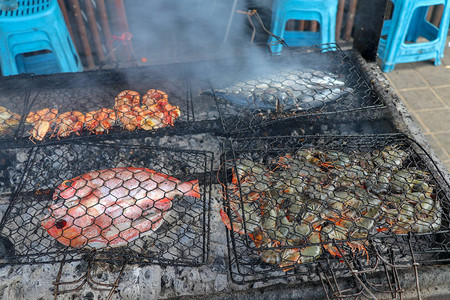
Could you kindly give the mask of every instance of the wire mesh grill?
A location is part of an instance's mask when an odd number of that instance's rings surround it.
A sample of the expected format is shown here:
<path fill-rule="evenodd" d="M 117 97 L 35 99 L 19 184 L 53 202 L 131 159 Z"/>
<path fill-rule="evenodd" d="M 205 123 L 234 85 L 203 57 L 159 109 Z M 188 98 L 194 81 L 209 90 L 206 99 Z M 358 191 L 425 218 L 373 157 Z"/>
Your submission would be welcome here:
<path fill-rule="evenodd" d="M 276 55 L 253 60 L 247 58 L 219 66 L 220 74 L 211 77 L 211 89 L 200 92 L 214 97 L 222 117 L 224 130 L 229 133 L 235 133 L 258 127 L 272 124 L 277 120 L 283 120 L 304 117 L 319 117 L 325 114 L 333 114 L 364 109 L 383 108 L 383 104 L 373 92 L 358 70 L 355 63 L 335 44 L 327 44 L 319 46 L 304 48 L 281 55 Z"/>
<path fill-rule="evenodd" d="M 89 135 L 122 134 L 134 136 L 141 134 L 182 131 L 191 126 L 194 121 L 192 98 L 189 82 L 189 66 L 173 64 L 155 67 L 130 68 L 126 69 L 64 74 L 57 74 L 45 76 L 29 76 L 25 79 L 15 83 L 16 89 L 9 88 L 6 92 L 2 90 L 2 99 L 10 99 L 11 94 L 17 101 L 10 101 L 4 106 L 25 119 L 18 130 L 18 135 L 24 138 L 30 138 L 34 143 L 45 142 L 57 139 L 64 139 L 82 137 Z M 28 98 L 24 93 L 28 89 Z M 8 79 L 2 79 L 2 83 Z"/>
<path fill-rule="evenodd" d="M 27 149 L 26 172 L 16 191 L 11 195 L 10 204 L 1 222 L 1 232 L 4 254 L 2 262 L 8 264 L 58 262 L 66 254 L 66 261 L 80 260 L 83 253 L 97 250 L 96 260 L 113 261 L 126 261 L 132 263 L 154 263 L 180 265 L 199 265 L 206 261 L 208 249 L 209 207 L 213 153 L 203 151 L 167 149 L 158 147 L 92 143 L 59 143 L 42 145 Z"/>
<path fill-rule="evenodd" d="M 25 114 L 30 95 L 30 83 L 33 79 L 33 76 L 29 75 L 18 75 L 16 76 L 3 77 L 1 80 L 0 89 L 0 141 L 6 141 L 16 137 L 24 121 L 22 117 Z"/>
<path fill-rule="evenodd" d="M 231 271 L 234 280 L 238 282 L 248 282 L 280 277 L 307 276 L 318 262 L 328 259 L 332 262 L 331 268 L 338 273 L 349 269 L 339 261 L 346 257 L 357 262 L 365 270 L 376 269 L 382 256 L 389 251 L 396 252 L 396 262 L 410 261 L 412 251 L 416 254 L 416 262 L 427 263 L 448 261 L 449 232 L 448 227 L 449 184 L 445 181 L 424 150 L 404 135 L 383 135 L 339 137 L 322 136 L 279 137 L 230 140 L 230 149 L 223 154 L 223 176 L 232 182 L 224 185 L 225 201 L 221 216 L 228 229 Z M 412 242 L 412 250 L 406 247 L 406 238 Z"/>

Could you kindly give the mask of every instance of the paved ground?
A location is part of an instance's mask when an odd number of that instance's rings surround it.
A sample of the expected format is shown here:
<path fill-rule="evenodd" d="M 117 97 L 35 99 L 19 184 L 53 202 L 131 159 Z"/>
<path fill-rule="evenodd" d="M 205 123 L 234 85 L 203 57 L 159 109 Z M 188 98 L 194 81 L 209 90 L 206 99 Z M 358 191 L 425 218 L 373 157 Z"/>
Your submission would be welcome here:
<path fill-rule="evenodd" d="M 432 147 L 438 156 L 450 171 L 450 48 L 446 46 L 443 62 L 441 66 L 435 66 L 431 60 L 423 62 L 400 64 L 396 65 L 394 71 L 385 74 L 388 79 L 429 142 Z"/>

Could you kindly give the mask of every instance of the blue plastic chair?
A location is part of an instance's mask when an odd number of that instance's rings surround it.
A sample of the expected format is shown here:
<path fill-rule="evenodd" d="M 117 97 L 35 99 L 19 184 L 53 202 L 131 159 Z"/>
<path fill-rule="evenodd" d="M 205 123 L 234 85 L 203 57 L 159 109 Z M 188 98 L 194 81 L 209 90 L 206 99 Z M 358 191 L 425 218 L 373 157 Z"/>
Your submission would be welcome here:
<path fill-rule="evenodd" d="M 449 15 L 450 11 L 449 0 L 393 0 L 394 8 L 391 20 L 386 20 L 383 25 L 378 50 L 378 54 L 382 62 L 381 69 L 385 72 L 391 72 L 397 63 L 404 63 L 421 61 L 434 59 L 434 65 L 440 65 L 443 56 L 447 33 L 449 26 Z M 439 28 L 438 28 L 426 20 L 427 13 L 430 6 L 440 4 L 444 5 L 443 14 Z M 419 37 L 427 38 L 427 42 L 415 43 Z M 382 37 L 387 35 L 387 38 Z"/>
<path fill-rule="evenodd" d="M 335 43 L 336 19 L 338 0 L 273 0 L 272 15 L 271 32 L 285 41 L 287 45 L 295 47 L 308 46 L 330 43 Z M 286 23 L 290 20 L 302 20 L 317 21 L 320 25 L 320 32 L 300 31 L 285 31 Z M 282 51 L 282 46 L 277 39 L 271 36 L 269 39 L 269 43 L 272 53 L 278 53 Z"/>
<path fill-rule="evenodd" d="M 61 11 L 56 0 L 20 0 L 18 9 L 9 12 L 0 10 L 0 68 L 4 76 L 25 73 L 45 74 L 63 72 L 77 72 L 83 70 L 80 59 L 75 49 L 66 25 Z M 34 55 L 28 55 L 33 52 L 38 53 L 43 50 L 47 50 L 52 53 L 46 53 Z"/>

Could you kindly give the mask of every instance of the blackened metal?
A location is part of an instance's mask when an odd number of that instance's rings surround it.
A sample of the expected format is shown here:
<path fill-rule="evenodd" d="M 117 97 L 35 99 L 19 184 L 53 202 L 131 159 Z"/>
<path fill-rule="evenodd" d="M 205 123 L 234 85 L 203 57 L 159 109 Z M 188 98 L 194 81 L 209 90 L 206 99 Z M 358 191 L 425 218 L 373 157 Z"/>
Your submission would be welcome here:
<path fill-rule="evenodd" d="M 360 0 L 358 2 L 354 27 L 353 38 L 354 36 L 353 47 L 360 52 L 362 57 L 369 61 L 374 62 L 376 59 L 378 46 L 381 35 L 381 31 L 383 24 L 388 0 L 382 0 L 375 1 L 367 0 Z"/>
<path fill-rule="evenodd" d="M 66 255 L 64 255 L 63 259 L 60 263 L 60 267 L 55 281 L 53 282 L 54 288 L 53 294 L 55 300 L 57 299 L 59 295 L 71 293 L 76 292 L 81 290 L 85 284 L 88 284 L 90 288 L 96 291 L 100 291 L 109 292 L 106 299 L 111 299 L 112 295 L 115 293 L 125 268 L 128 262 L 126 261 L 121 262 L 121 266 L 118 272 L 118 275 L 113 283 L 102 283 L 97 281 L 93 278 L 92 271 L 93 266 L 95 263 L 95 253 L 93 253 L 86 258 L 85 259 L 87 266 L 85 273 L 77 279 L 70 281 L 61 281 L 63 268 L 66 262 Z M 62 286 L 72 286 L 72 288 L 61 289 Z"/>
<path fill-rule="evenodd" d="M 203 81 L 197 79 L 196 68 L 190 63 L 163 65 L 151 67 L 142 67 L 126 68 L 118 70 L 104 70 L 79 73 L 43 75 L 39 76 L 24 75 L 0 78 L 0 106 L 4 106 L 22 117 L 20 124 L 11 128 L 11 132 L 2 132 L 0 139 L 4 141 L 1 146 L 51 142 L 60 139 L 87 139 L 102 140 L 116 135 L 121 138 L 126 138 L 153 135 L 171 135 L 204 132 L 220 133 L 223 129 L 218 123 L 218 113 L 214 113 L 216 106 L 213 99 L 206 97 L 198 97 L 198 90 L 205 87 Z M 141 129 L 130 131 L 124 129 L 117 121 L 112 123 L 112 127 L 101 134 L 95 134 L 88 131 L 85 125 L 81 131 L 72 133 L 67 137 L 60 137 L 53 131 L 55 126 L 53 122 L 43 141 L 29 140 L 33 125 L 24 122 L 30 111 L 34 112 L 45 109 L 57 109 L 59 114 L 71 111 L 79 111 L 84 114 L 104 108 L 112 109 L 115 103 L 115 97 L 124 90 L 133 90 L 139 93 L 142 97 L 148 89 L 161 90 L 168 94 L 169 103 L 174 106 L 178 106 L 180 110 L 180 116 L 175 119 L 174 126 L 168 126 L 157 129 L 145 130 Z M 210 62 L 210 69 L 214 67 L 216 63 Z M 211 118 L 206 114 L 212 114 Z"/>
<path fill-rule="evenodd" d="M 374 94 L 369 83 L 364 79 L 355 63 L 335 44 L 328 44 L 318 46 L 286 51 L 281 55 L 275 55 L 261 60 L 253 61 L 247 58 L 220 63 L 216 69 L 221 72 L 210 72 L 211 89 L 200 93 L 213 96 L 219 109 L 225 132 L 231 134 L 247 131 L 259 127 L 270 126 L 278 120 L 290 120 L 298 118 L 307 121 L 314 118 L 319 119 L 326 115 L 335 114 L 347 121 L 348 112 L 362 111 L 368 109 L 381 109 L 385 106 L 380 99 Z M 282 110 L 276 108 L 276 103 L 281 104 Z"/>
<path fill-rule="evenodd" d="M 169 209 L 162 214 L 162 225 L 152 233 L 132 241 L 124 247 L 111 248 L 109 246 L 96 250 L 96 260 L 108 262 L 124 262 L 145 264 L 158 263 L 168 265 L 199 266 L 207 261 L 209 246 L 209 218 L 213 153 L 205 151 L 171 149 L 141 145 L 78 142 L 74 143 L 69 141 L 65 143 L 60 141 L 52 144 L 34 146 L 29 148 L 29 157 L 25 165 L 26 172 L 21 175 L 22 179 L 11 196 L 10 204 L 0 224 L 1 236 L 13 245 L 14 251 L 3 257 L 1 264 L 24 264 L 61 262 L 66 254 L 66 262 L 83 260 L 83 253 L 91 253 L 92 249 L 86 246 L 78 247 L 65 246 L 47 232 L 42 225 L 50 206 L 62 200 L 52 199 L 56 193 L 50 192 L 66 180 L 97 170 L 126 167 L 147 168 L 166 175 L 175 176 L 182 182 L 199 180 L 201 198 L 175 196 Z"/>
<path fill-rule="evenodd" d="M 30 84 L 36 76 L 29 74 L 21 74 L 12 76 L 2 77 L 0 87 L 0 106 L 7 108 L 11 112 L 21 116 L 19 124 L 16 124 L 2 127 L 0 135 L 0 142 L 5 142 L 17 138 L 20 129 L 23 125 L 25 121 L 24 115 L 30 98 L 31 88 Z M 2 123 L 1 119 L 0 123 Z"/>
<path fill-rule="evenodd" d="M 281 237 L 271 238 L 263 244 L 255 236 L 260 230 L 268 235 L 279 234 L 274 230 L 284 230 L 285 226 L 274 222 L 279 229 L 265 227 L 269 215 L 292 205 L 289 199 L 290 184 L 283 185 L 283 180 L 289 180 L 293 178 L 276 177 L 276 173 L 294 168 L 288 161 L 300 150 L 321 168 L 339 170 L 338 161 L 363 156 L 383 169 L 379 154 L 391 162 L 395 160 L 398 167 L 389 166 L 396 170 L 388 186 L 384 187 L 380 186 L 382 174 L 377 172 L 376 176 L 364 175 L 364 178 L 374 178 L 361 183 L 364 190 L 374 193 L 376 201 L 380 207 L 375 210 L 376 219 L 375 224 L 383 224 L 386 212 L 389 216 L 390 200 L 399 196 L 398 181 L 402 172 L 420 173 L 430 177 L 426 188 L 430 196 L 429 200 L 439 212 L 434 220 L 426 221 L 433 229 L 415 229 L 421 221 L 411 221 L 411 229 L 404 229 L 402 224 L 388 217 L 388 225 L 376 225 L 361 241 L 364 245 L 364 252 L 359 254 L 346 250 L 348 262 L 359 266 L 358 273 L 368 276 L 381 271 L 380 257 L 387 257 L 389 251 L 394 251 L 397 263 L 391 267 L 400 267 L 403 258 L 410 262 L 412 250 L 415 254 L 416 263 L 427 264 L 449 262 L 449 224 L 448 213 L 450 184 L 445 180 L 426 152 L 412 140 L 401 134 L 387 135 L 341 136 L 304 136 L 232 139 L 222 158 L 224 173 L 221 178 L 233 178 L 232 183 L 224 184 L 224 210 L 229 220 L 229 227 L 235 230 L 227 230 L 230 265 L 230 271 L 234 282 L 241 283 L 277 278 L 291 278 L 312 275 L 311 270 L 318 263 L 330 256 L 332 264 L 330 268 L 340 277 L 353 272 L 333 258 L 341 247 L 346 247 L 344 241 L 352 243 L 351 239 L 340 237 L 338 250 L 333 254 L 324 250 L 310 262 L 301 262 L 290 263 L 279 257 L 285 249 L 302 249 L 316 244 L 307 240 L 300 244 L 287 246 Z M 344 184 L 333 183 L 327 178 L 323 184 L 313 188 L 307 183 L 303 191 L 301 179 L 305 174 L 297 178 L 295 190 L 311 200 L 303 199 L 313 205 L 329 199 L 336 202 L 341 192 L 354 193 L 350 190 L 354 183 Z M 331 158 L 324 164 L 317 158 L 328 153 L 339 156 L 336 160 Z M 365 241 L 371 240 L 383 250 L 380 254 L 367 245 Z M 411 232 L 411 242 L 413 250 L 408 249 L 408 232 Z M 396 209 L 396 215 L 407 217 L 405 212 Z M 320 245 L 330 244 L 330 240 L 323 239 L 324 233 Z M 271 195 L 276 195 L 276 204 L 270 202 Z M 329 226 L 328 220 L 322 223 L 321 228 Z M 376 177 L 380 180 L 374 187 L 372 183 Z M 408 190 L 407 198 L 417 192 Z M 266 210 L 262 207 L 273 207 L 275 212 Z M 270 178 L 278 178 L 276 183 L 272 185 Z M 269 263 L 267 257 L 269 255 L 276 262 Z M 421 204 L 416 208 L 425 207 L 427 204 Z M 411 269 L 411 263 L 404 266 Z M 393 286 L 388 279 L 387 286 Z M 301 169 L 300 174 L 308 169 Z M 398 162 L 398 154 L 402 157 Z M 361 216 L 367 214 L 360 211 Z"/>

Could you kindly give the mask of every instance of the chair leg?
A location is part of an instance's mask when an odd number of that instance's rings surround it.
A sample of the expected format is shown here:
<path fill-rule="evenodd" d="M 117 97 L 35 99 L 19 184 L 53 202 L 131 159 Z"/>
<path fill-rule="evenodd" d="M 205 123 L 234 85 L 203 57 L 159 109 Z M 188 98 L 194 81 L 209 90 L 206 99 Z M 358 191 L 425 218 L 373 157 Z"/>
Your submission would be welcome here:
<path fill-rule="evenodd" d="M 391 64 L 385 63 L 383 61 L 382 66 L 381 68 L 383 72 L 388 73 L 394 70 L 395 64 Z"/>
<path fill-rule="evenodd" d="M 439 55 L 438 55 L 434 62 L 434 65 L 437 66 L 441 65 L 441 59 Z"/>

